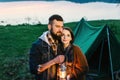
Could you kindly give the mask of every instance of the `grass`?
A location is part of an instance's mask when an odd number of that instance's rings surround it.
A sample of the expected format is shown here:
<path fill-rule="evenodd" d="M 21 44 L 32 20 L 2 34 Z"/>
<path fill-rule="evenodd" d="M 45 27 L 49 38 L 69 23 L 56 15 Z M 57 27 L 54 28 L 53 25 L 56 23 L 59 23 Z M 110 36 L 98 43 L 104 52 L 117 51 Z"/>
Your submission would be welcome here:
<path fill-rule="evenodd" d="M 26 80 L 26 76 L 28 80 L 31 80 L 29 79 L 33 80 L 30 76 L 29 70 L 28 67 L 28 56 L 29 50 L 31 46 L 31 43 L 40 36 L 40 33 L 41 35 L 43 31 L 47 29 L 45 26 L 46 25 L 37 26 L 39 25 L 34 26 L 30 26 L 28 25 L 26 26 L 12 26 L 0 27 L 0 41 L 1 39 L 0 43 L 1 47 L 0 45 L 0 60 L 1 58 L 0 67 L 1 65 L 0 70 L 0 74 L 1 72 L 0 76 L 2 80 Z M 27 77 L 30 77 L 30 79 L 29 78 Z M 29 76 L 27 76 L 28 74 Z"/>
<path fill-rule="evenodd" d="M 0 80 L 34 80 L 32 75 L 29 73 L 28 60 L 29 55 L 28 55 L 30 47 L 31 47 L 32 42 L 34 42 L 42 33 L 42 32 L 47 30 L 47 25 L 21 25 L 13 26 L 7 25 L 9 26 L 0 26 Z M 120 27 L 119 29 L 120 24 L 120 20 L 110 20 L 106 21 L 104 20 L 102 21 L 88 21 L 91 25 L 96 26 L 102 25 L 106 23 L 107 23 L 114 32 L 120 42 Z M 66 23 L 65 26 L 68 26 L 72 28 L 72 30 L 74 30 L 77 23 L 78 22 L 72 22 L 70 23 Z"/>

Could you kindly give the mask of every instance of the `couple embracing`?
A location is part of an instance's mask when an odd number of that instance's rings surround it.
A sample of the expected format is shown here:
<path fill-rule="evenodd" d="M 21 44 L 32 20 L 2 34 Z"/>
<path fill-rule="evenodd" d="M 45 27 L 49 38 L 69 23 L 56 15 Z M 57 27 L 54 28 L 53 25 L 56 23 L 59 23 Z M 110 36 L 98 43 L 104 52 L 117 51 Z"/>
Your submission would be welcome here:
<path fill-rule="evenodd" d="M 33 43 L 31 49 L 30 48 L 29 60 L 30 72 L 33 74 L 35 74 L 35 79 L 38 80 L 85 80 L 86 73 L 88 72 L 89 68 L 88 69 L 88 64 L 85 56 L 82 52 L 79 47 L 73 44 L 74 40 L 74 35 L 71 29 L 66 27 L 64 27 L 64 23 L 63 18 L 59 15 L 55 14 L 55 15 L 50 16 L 48 26 L 48 31 L 44 32 L 38 39 L 38 40 Z"/>

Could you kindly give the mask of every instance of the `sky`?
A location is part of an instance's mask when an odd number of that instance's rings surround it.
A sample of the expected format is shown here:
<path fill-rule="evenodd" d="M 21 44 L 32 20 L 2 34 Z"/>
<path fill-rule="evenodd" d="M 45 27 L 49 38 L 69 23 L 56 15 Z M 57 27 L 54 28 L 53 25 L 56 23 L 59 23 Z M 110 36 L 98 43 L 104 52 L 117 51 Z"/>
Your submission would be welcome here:
<path fill-rule="evenodd" d="M 51 15 L 56 14 L 58 14 L 62 16 L 64 20 L 65 23 L 70 22 L 78 21 L 83 17 L 88 20 L 93 20 L 110 19 L 120 19 L 120 6 L 118 4 L 112 3 L 95 2 L 89 3 L 79 4 L 81 3 L 76 3 L 65 1 L 56 1 L 52 2 L 40 1 L 25 1 L 19 2 L 20 1 L 16 2 L 0 2 L 0 25 L 5 25 L 10 24 L 14 25 L 26 23 L 32 24 L 36 24 L 40 22 L 40 23 L 45 24 L 49 23 L 48 22 L 48 19 Z"/>

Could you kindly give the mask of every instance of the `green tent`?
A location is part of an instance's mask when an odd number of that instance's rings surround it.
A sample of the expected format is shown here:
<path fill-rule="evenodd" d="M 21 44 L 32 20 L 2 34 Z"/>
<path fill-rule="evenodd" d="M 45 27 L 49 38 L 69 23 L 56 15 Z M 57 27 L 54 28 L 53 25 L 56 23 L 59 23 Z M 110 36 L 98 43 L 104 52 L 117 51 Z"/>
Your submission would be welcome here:
<path fill-rule="evenodd" d="M 90 72 L 95 74 L 95 75 L 100 77 L 100 76 L 104 75 L 109 76 L 111 76 L 111 79 L 114 80 L 114 72 L 118 71 L 119 69 L 120 71 L 120 45 L 115 36 L 108 26 L 106 25 L 101 26 L 97 27 L 92 26 L 85 21 L 83 17 L 78 23 L 75 30 L 74 31 L 75 39 L 74 44 L 78 45 L 81 49 L 84 54 L 86 55 L 88 62 L 90 70 Z"/>

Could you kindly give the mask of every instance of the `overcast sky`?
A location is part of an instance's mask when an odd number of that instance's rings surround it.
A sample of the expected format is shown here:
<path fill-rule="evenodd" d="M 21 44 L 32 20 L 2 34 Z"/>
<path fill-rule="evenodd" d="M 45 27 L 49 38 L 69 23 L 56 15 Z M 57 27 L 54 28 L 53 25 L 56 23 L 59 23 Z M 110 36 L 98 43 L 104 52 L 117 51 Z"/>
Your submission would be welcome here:
<path fill-rule="evenodd" d="M 29 20 L 29 23 L 34 24 L 41 22 L 43 24 L 47 24 L 48 22 L 48 18 L 53 14 L 59 14 L 63 17 L 65 22 L 69 22 L 78 21 L 83 17 L 84 17 L 88 20 L 93 20 L 110 19 L 120 19 L 120 6 L 118 4 L 98 2 L 90 3 L 86 3 L 82 4 L 78 3 L 75 3 L 64 1 L 47 2 L 43 1 L 33 2 L 35 1 L 31 1 L 27 2 L 8 2 L 4 3 L 0 2 L 0 25 L 12 24 L 14 25 L 18 24 L 27 23 Z"/>

